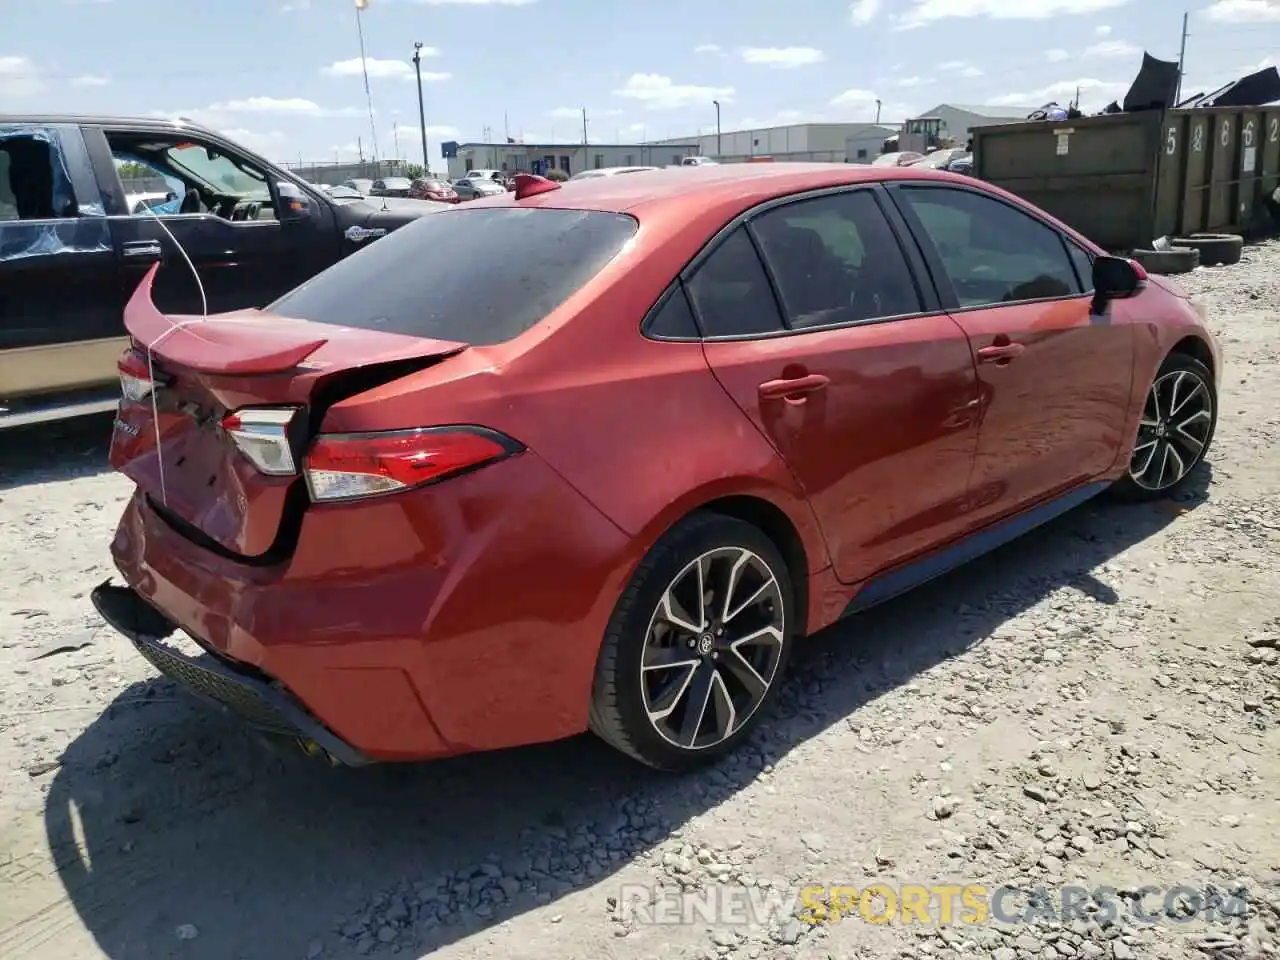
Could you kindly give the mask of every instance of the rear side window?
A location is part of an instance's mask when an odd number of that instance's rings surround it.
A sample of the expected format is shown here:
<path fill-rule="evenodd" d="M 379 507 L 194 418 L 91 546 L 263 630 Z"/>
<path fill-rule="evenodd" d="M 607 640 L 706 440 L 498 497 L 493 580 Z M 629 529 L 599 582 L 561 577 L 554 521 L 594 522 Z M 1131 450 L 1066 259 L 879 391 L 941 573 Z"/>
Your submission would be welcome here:
<path fill-rule="evenodd" d="M 375 241 L 284 296 L 266 309 L 279 315 L 344 326 L 460 342 L 479 346 L 503 343 L 532 328 L 592 278 L 621 251 L 638 229 L 632 217 L 608 212 L 559 209 L 496 208 L 430 214 Z"/>
<path fill-rule="evenodd" d="M 706 337 L 745 336 L 773 333 L 785 329 L 780 312 L 762 263 L 751 240 L 743 227 L 738 227 L 700 264 L 685 287 L 701 322 L 703 332 Z"/>

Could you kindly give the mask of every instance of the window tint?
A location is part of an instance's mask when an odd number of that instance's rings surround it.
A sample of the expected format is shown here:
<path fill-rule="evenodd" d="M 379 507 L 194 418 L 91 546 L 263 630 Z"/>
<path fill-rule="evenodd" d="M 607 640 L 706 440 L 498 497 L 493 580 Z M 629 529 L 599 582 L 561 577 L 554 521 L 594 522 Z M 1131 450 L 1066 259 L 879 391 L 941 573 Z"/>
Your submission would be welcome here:
<path fill-rule="evenodd" d="M 968 191 L 946 188 L 906 188 L 898 191 L 920 219 L 927 237 L 933 243 L 962 306 L 977 306 L 1074 295 L 1081 292 L 1074 270 L 1058 232 L 1002 202 Z"/>
<path fill-rule="evenodd" d="M 484 345 L 506 342 L 536 325 L 612 260 L 637 231 L 636 221 L 624 215 L 594 211 L 540 208 L 492 208 L 430 214 L 373 242 L 279 299 L 268 310 L 286 316 L 365 329 Z"/>
<path fill-rule="evenodd" d="M 772 333 L 784 328 L 770 284 L 754 245 L 742 227 L 732 232 L 699 267 L 685 286 L 701 321 L 704 335 L 710 337 Z"/>
<path fill-rule="evenodd" d="M 923 309 L 914 281 L 896 238 L 871 192 L 863 190 L 795 202 L 770 210 L 750 222 L 773 273 L 791 326 L 796 329 L 918 313 Z"/>
<path fill-rule="evenodd" d="M 699 339 L 699 332 L 682 283 L 677 282 L 666 299 L 653 315 L 646 327 L 646 333 L 651 337 L 671 339 Z"/>
<path fill-rule="evenodd" d="M 1092 292 L 1094 288 L 1092 276 L 1093 262 L 1093 256 L 1071 241 L 1066 239 L 1067 248 L 1071 259 L 1075 266 L 1083 291 Z"/>

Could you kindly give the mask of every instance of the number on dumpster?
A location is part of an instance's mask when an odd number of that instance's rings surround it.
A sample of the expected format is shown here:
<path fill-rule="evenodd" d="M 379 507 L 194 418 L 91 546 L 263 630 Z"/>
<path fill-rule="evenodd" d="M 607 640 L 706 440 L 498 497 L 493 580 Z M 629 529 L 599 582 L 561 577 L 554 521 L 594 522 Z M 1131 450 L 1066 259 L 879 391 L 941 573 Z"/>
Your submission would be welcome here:
<path fill-rule="evenodd" d="M 1225 147 L 1229 145 L 1230 141 L 1231 125 L 1229 120 L 1227 121 L 1223 121 L 1220 141 L 1222 146 Z"/>
<path fill-rule="evenodd" d="M 1166 154 L 1171 156 L 1175 154 L 1177 150 L 1177 127 L 1169 127 L 1166 140 Z"/>
<path fill-rule="evenodd" d="M 1254 120 L 1249 120 L 1243 129 L 1243 145 L 1247 148 L 1253 146 L 1254 138 Z"/>
<path fill-rule="evenodd" d="M 1269 130 L 1269 142 L 1274 143 L 1280 140 L 1280 119 L 1276 118 L 1272 118 L 1270 121 Z"/>
<path fill-rule="evenodd" d="M 1194 152 L 1198 153 L 1203 151 L 1204 143 L 1204 124 L 1196 124 L 1193 129 L 1192 148 Z"/>

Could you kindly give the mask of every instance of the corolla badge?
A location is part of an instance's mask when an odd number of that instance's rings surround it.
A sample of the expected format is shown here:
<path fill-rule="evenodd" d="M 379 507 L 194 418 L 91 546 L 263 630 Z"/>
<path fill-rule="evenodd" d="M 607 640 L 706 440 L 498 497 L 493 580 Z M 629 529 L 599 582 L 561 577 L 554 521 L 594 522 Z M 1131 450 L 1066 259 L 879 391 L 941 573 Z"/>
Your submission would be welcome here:
<path fill-rule="evenodd" d="M 344 236 L 349 240 L 353 242 L 362 242 L 366 240 L 373 239 L 383 236 L 387 233 L 386 229 L 380 228 L 367 228 L 359 226 L 351 226 L 345 232 Z"/>

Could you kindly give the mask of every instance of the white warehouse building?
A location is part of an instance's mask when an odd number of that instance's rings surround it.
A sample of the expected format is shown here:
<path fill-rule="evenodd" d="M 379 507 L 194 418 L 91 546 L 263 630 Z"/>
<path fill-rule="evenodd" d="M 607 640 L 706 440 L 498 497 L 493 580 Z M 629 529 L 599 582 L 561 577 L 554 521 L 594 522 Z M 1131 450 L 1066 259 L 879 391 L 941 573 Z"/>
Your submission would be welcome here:
<path fill-rule="evenodd" d="M 765 128 L 729 131 L 655 142 L 654 146 L 697 144 L 696 153 L 726 162 L 745 162 L 755 158 L 768 157 L 776 161 L 869 162 L 879 155 L 883 141 L 898 131 L 894 125 L 867 123 L 819 123 L 815 122 Z"/>

